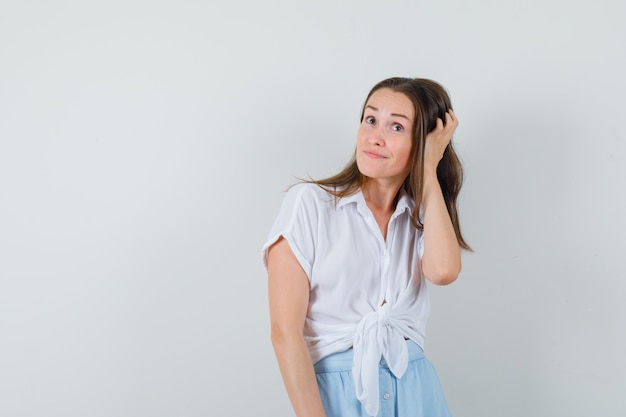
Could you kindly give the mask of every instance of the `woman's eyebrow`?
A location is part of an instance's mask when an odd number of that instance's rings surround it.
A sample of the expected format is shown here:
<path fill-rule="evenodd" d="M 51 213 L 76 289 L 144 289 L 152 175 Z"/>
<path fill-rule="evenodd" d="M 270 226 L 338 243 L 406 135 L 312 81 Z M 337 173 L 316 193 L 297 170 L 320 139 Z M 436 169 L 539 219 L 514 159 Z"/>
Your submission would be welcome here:
<path fill-rule="evenodd" d="M 408 121 L 410 121 L 410 119 L 406 116 L 402 114 L 394 113 L 392 113 L 391 116 L 393 116 L 403 118 L 407 120 Z M 374 111 L 378 111 L 379 109 L 373 106 L 368 104 L 365 108 L 368 109 L 368 108 L 374 110 Z"/>
<path fill-rule="evenodd" d="M 393 116 L 403 118 L 407 120 L 408 122 L 409 120 L 410 119 L 406 116 L 402 114 L 392 113 L 391 116 Z"/>

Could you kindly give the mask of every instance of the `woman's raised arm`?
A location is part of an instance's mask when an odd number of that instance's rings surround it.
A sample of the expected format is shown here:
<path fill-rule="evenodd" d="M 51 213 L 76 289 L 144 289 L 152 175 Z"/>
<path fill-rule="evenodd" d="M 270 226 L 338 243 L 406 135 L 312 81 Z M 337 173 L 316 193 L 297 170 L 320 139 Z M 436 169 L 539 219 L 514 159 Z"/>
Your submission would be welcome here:
<path fill-rule="evenodd" d="M 427 135 L 424 159 L 424 184 L 422 200 L 424 232 L 424 254 L 422 260 L 422 270 L 424 274 L 431 282 L 441 285 L 446 285 L 455 281 L 461 269 L 461 251 L 453 225 L 447 209 L 436 171 L 445 150 L 459 122 L 451 110 L 446 115 L 445 127 L 442 120 L 438 118 L 436 128 Z"/>

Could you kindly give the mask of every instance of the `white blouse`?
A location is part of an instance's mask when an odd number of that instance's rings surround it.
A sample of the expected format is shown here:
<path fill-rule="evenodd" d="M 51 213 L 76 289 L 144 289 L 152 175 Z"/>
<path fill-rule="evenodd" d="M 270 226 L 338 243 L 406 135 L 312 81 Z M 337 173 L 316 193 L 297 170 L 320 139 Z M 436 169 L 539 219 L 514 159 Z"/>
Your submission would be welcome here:
<path fill-rule="evenodd" d="M 410 217 L 415 203 L 403 190 L 388 226 L 386 241 L 361 193 L 340 199 L 336 204 L 334 197 L 315 184 L 304 183 L 294 186 L 287 192 L 276 220 L 263 247 L 264 262 L 267 267 L 267 250 L 283 235 L 310 281 L 310 295 L 304 333 L 311 356 L 314 363 L 331 354 L 354 348 L 353 374 L 357 397 L 369 412 L 378 410 L 378 365 L 382 355 L 395 376 L 401 377 L 409 364 L 405 336 L 423 347 L 426 323 L 430 308 L 428 292 L 420 262 L 423 251 L 423 234 L 412 225 Z"/>

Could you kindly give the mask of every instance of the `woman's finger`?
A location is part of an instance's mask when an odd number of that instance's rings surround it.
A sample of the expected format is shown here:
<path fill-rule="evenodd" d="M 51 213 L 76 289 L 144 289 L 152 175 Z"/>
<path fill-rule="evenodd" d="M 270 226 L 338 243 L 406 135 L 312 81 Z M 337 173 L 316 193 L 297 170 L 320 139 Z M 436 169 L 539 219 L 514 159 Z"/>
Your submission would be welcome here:
<path fill-rule="evenodd" d="M 458 118 L 457 118 L 451 108 L 448 113 L 450 116 L 450 118 L 453 123 L 455 127 L 457 127 L 459 123 Z"/>
<path fill-rule="evenodd" d="M 443 120 L 441 118 L 437 118 L 436 123 L 435 129 L 433 130 L 442 130 L 444 126 Z"/>

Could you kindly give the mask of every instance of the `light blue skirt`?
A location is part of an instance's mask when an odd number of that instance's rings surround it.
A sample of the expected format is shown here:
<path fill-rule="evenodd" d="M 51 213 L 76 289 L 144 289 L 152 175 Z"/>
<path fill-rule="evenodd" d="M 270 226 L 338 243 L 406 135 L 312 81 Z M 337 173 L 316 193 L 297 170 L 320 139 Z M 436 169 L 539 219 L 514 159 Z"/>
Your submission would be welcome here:
<path fill-rule="evenodd" d="M 382 358 L 379 367 L 379 412 L 377 416 L 369 416 L 356 397 L 352 371 L 353 350 L 349 350 L 330 355 L 317 362 L 314 366 L 320 393 L 327 417 L 451 417 L 440 383 L 438 376 L 432 364 L 426 359 L 420 346 L 411 341 L 407 341 L 409 356 L 409 362 L 408 367 L 402 378 L 396 378 L 387 366 Z"/>

